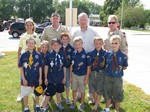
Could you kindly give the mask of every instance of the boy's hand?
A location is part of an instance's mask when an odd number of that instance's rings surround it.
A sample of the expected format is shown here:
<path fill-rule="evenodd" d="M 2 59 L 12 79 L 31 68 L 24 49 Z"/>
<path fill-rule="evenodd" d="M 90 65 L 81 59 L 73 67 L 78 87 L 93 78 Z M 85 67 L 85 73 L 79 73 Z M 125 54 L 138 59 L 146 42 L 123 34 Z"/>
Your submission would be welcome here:
<path fill-rule="evenodd" d="M 87 85 L 88 83 L 88 79 L 87 77 L 84 81 L 84 84 Z"/>
<path fill-rule="evenodd" d="M 23 80 L 23 85 L 26 86 L 28 85 L 28 83 L 26 79 Z"/>
<path fill-rule="evenodd" d="M 46 77 L 45 79 L 45 85 L 49 84 L 48 83 L 48 79 Z"/>
<path fill-rule="evenodd" d="M 70 82 L 72 85 L 72 77 L 70 77 Z"/>
<path fill-rule="evenodd" d="M 43 84 L 42 83 L 42 79 L 40 77 L 39 79 L 39 85 Z"/>
<path fill-rule="evenodd" d="M 66 79 L 65 76 L 62 82 L 64 85 L 66 83 Z"/>

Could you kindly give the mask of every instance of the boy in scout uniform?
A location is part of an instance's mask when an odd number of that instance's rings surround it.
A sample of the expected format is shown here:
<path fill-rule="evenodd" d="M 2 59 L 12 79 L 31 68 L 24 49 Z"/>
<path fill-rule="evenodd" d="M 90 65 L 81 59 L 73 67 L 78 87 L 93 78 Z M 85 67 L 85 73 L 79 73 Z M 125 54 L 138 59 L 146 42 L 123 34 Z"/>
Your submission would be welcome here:
<path fill-rule="evenodd" d="M 108 26 L 110 30 L 108 31 L 108 35 L 107 39 L 104 40 L 104 49 L 108 51 L 111 50 L 110 43 L 110 37 L 113 35 L 119 35 L 121 37 L 120 50 L 126 54 L 128 54 L 128 48 L 127 39 L 125 33 L 121 31 L 117 28 L 118 23 L 118 19 L 116 15 L 110 15 L 108 18 Z"/>
<path fill-rule="evenodd" d="M 84 106 L 85 92 L 85 87 L 88 82 L 88 79 L 90 71 L 91 62 L 90 57 L 83 48 L 83 44 L 82 37 L 78 36 L 80 37 L 75 37 L 73 41 L 74 46 L 75 50 L 72 55 L 71 60 L 72 65 L 71 66 L 71 71 L 72 71 L 70 75 L 70 80 L 72 83 L 73 98 L 73 102 L 71 106 L 70 105 L 70 109 L 74 110 L 76 107 L 76 101 L 77 89 L 78 91 L 78 88 L 81 93 L 81 103 L 79 109 L 80 111 L 84 110 Z"/>
<path fill-rule="evenodd" d="M 70 90 L 70 68 L 71 62 L 70 64 L 72 54 L 74 50 L 74 48 L 69 44 L 70 40 L 69 34 L 67 33 L 63 33 L 62 32 L 61 37 L 62 46 L 60 50 L 63 52 L 64 56 L 64 61 L 65 59 L 64 64 L 66 68 L 66 85 L 65 83 L 66 89 L 66 104 L 70 104 L 70 100 L 69 96 Z"/>
<path fill-rule="evenodd" d="M 53 50 L 46 56 L 45 71 L 45 83 L 47 86 L 47 88 L 45 94 L 46 95 L 45 100 L 43 106 L 42 112 L 46 112 L 46 106 L 47 106 L 49 101 L 52 96 L 54 96 L 57 92 L 56 98 L 57 96 L 57 103 L 56 105 L 59 110 L 63 111 L 64 109 L 64 108 L 61 103 L 61 93 L 65 92 L 64 91 L 64 86 L 66 78 L 66 68 L 64 66 L 64 58 L 63 54 L 60 50 L 61 46 L 60 40 L 56 38 L 54 38 L 53 40 L 52 38 L 51 46 Z"/>
<path fill-rule="evenodd" d="M 32 90 L 33 92 L 33 87 L 35 87 L 35 88 L 40 85 L 41 85 L 42 81 L 42 70 L 41 65 L 42 67 L 42 61 L 39 53 L 38 53 L 34 50 L 36 42 L 35 42 L 34 38 L 31 37 L 26 40 L 27 50 L 26 52 L 22 54 L 20 58 L 19 65 L 21 73 L 21 95 L 23 96 L 24 106 L 24 112 L 29 112 L 28 103 L 28 97 L 30 94 Z M 35 95 L 36 106 L 35 109 L 36 112 L 40 112 L 39 99 L 39 97 Z"/>
<path fill-rule="evenodd" d="M 47 40 L 50 44 L 51 42 L 51 40 L 56 37 L 56 38 L 60 39 L 60 37 L 61 33 L 65 32 L 69 32 L 67 28 L 67 27 L 64 26 L 60 24 L 60 17 L 59 13 L 56 12 L 52 13 L 52 14 L 50 19 L 52 23 L 52 25 L 50 26 L 45 27 L 42 35 L 42 40 Z"/>
<path fill-rule="evenodd" d="M 99 106 L 100 96 L 103 95 L 103 91 L 104 75 L 104 59 L 105 49 L 104 51 L 102 47 L 104 43 L 103 44 L 103 39 L 100 37 L 94 37 L 94 42 L 95 48 L 94 50 L 90 52 L 91 62 L 92 64 L 91 69 L 92 71 L 89 77 L 89 90 L 93 95 L 94 101 L 94 105 L 95 103 L 93 110 L 96 111 Z"/>
<path fill-rule="evenodd" d="M 120 102 L 124 101 L 123 100 L 123 81 L 122 76 L 124 75 L 123 70 L 125 70 L 127 68 L 128 64 L 127 59 L 127 55 L 122 52 L 121 51 L 120 49 L 121 39 L 119 35 L 113 35 L 112 37 L 111 35 L 110 42 L 112 50 L 106 52 L 105 57 L 105 62 L 106 66 L 105 71 L 104 90 L 104 96 L 106 100 L 106 108 L 100 112 L 110 112 L 109 106 L 110 106 L 112 98 L 114 99 L 115 103 L 115 111 L 118 112 L 119 112 Z"/>

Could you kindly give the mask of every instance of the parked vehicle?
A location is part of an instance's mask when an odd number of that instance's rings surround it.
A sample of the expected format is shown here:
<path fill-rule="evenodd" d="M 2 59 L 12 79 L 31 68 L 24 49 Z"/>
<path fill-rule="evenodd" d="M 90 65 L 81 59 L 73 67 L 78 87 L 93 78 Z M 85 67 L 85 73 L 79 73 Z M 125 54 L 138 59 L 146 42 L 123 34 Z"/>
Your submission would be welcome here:
<path fill-rule="evenodd" d="M 15 22 L 16 23 L 12 23 L 9 28 L 8 33 L 14 37 L 12 38 L 16 38 L 20 36 L 21 34 L 26 32 L 25 27 L 25 23 Z M 40 27 L 36 27 L 36 31 L 34 32 L 38 33 L 42 33 L 44 29 L 45 28 Z"/>
<path fill-rule="evenodd" d="M 4 29 L 3 20 L 0 19 L 0 31 L 3 31 Z"/>
<path fill-rule="evenodd" d="M 51 22 L 47 22 L 43 23 L 36 26 L 44 28 L 47 26 L 51 25 Z"/>

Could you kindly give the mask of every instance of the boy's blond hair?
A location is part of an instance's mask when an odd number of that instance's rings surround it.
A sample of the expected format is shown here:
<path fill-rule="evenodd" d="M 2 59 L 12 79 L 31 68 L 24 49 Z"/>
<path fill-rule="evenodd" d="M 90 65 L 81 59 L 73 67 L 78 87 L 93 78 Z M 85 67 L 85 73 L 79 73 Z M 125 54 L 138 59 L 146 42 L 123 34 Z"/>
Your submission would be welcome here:
<path fill-rule="evenodd" d="M 35 24 L 31 18 L 29 18 L 25 20 L 25 25 L 29 22 L 31 22 L 34 27 L 33 29 L 33 33 L 36 29 L 36 28 Z"/>
<path fill-rule="evenodd" d="M 36 42 L 34 38 L 32 37 L 30 37 L 26 39 L 26 45 L 28 42 L 33 40 L 36 45 Z"/>
<path fill-rule="evenodd" d="M 94 43 L 96 40 L 101 41 L 104 43 L 103 39 L 101 37 L 98 36 L 94 37 Z"/>
<path fill-rule="evenodd" d="M 80 41 L 83 43 L 82 37 L 80 36 L 78 36 L 73 39 L 73 44 Z"/>
<path fill-rule="evenodd" d="M 43 40 L 41 43 L 41 46 L 46 45 L 49 49 L 49 42 L 47 40 Z"/>
<path fill-rule="evenodd" d="M 114 18 L 117 24 L 118 22 L 118 17 L 115 15 L 111 15 L 108 17 L 108 21 L 113 18 L 113 20 Z"/>
<path fill-rule="evenodd" d="M 112 35 L 110 38 L 110 42 L 114 40 L 119 40 L 120 43 L 121 41 L 121 37 L 118 35 Z"/>

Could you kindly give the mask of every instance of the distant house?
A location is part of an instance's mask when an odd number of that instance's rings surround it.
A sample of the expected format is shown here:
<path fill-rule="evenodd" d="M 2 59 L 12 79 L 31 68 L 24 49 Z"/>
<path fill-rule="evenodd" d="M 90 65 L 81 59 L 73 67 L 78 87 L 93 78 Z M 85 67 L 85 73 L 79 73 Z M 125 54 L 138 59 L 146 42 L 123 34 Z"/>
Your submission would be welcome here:
<path fill-rule="evenodd" d="M 90 15 L 89 16 L 89 21 L 91 26 L 100 26 L 102 21 L 100 19 L 100 15 L 96 14 L 92 14 Z"/>

